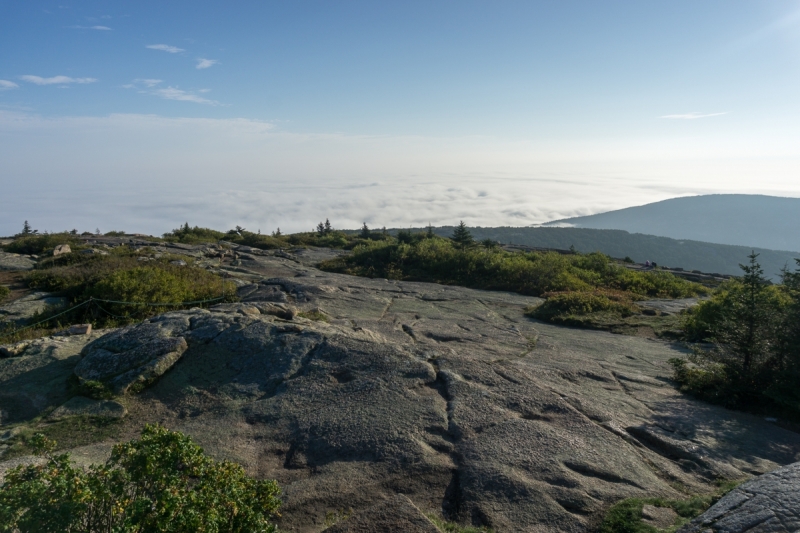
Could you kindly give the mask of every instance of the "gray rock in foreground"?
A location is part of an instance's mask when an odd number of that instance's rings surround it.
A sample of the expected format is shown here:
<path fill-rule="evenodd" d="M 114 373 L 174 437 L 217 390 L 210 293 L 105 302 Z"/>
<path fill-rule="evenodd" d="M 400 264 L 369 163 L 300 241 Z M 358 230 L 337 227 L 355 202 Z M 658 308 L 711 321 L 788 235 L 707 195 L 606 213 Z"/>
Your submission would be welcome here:
<path fill-rule="evenodd" d="M 137 437 L 144 423 L 159 423 L 192 436 L 213 457 L 240 462 L 252 476 L 278 480 L 282 490 L 281 531 L 320 533 L 329 517 L 353 509 L 349 525 L 380 530 L 375 521 L 396 511 L 386 506 L 400 494 L 424 514 L 435 513 L 465 525 L 486 525 L 499 532 L 593 532 L 607 508 L 625 497 L 677 497 L 714 490 L 714 481 L 761 474 L 800 460 L 800 436 L 756 417 L 697 402 L 678 393 L 670 381 L 669 358 L 685 354 L 679 346 L 647 339 L 553 326 L 529 319 L 523 311 L 540 300 L 514 294 L 329 274 L 311 267 L 300 251 L 284 254 L 241 250 L 240 267 L 221 267 L 237 277 L 242 303 L 168 313 L 118 331 L 49 339 L 12 347 L 15 356 L 0 360 L 0 423 L 2 432 L 68 402 L 66 382 L 73 373 L 112 384 L 122 376 L 142 376 L 146 389 L 121 401 L 128 411 L 115 442 Z"/>
<path fill-rule="evenodd" d="M 795 463 L 748 481 L 729 493 L 702 515 L 680 530 L 679 533 L 795 533 L 800 531 L 800 463 Z"/>

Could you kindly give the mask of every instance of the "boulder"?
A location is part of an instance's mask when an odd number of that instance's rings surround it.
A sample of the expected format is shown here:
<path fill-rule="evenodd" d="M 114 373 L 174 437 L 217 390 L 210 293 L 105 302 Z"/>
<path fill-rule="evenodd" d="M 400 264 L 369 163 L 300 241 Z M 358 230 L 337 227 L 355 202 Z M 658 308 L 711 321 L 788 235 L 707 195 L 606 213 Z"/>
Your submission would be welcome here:
<path fill-rule="evenodd" d="M 704 513 L 682 528 L 677 533 L 795 533 L 800 531 L 800 463 L 794 463 L 750 480 L 730 492 Z"/>
<path fill-rule="evenodd" d="M 69 245 L 67 244 L 62 244 L 56 246 L 53 251 L 53 255 L 54 257 L 62 255 L 71 253 L 71 249 Z"/>
<path fill-rule="evenodd" d="M 162 375 L 178 361 L 188 347 L 184 337 L 173 337 L 167 332 L 147 322 L 136 326 L 127 328 L 105 336 L 99 340 L 86 346 L 82 353 L 83 357 L 74 370 L 75 375 L 82 380 L 100 381 L 109 385 L 116 394 L 123 394 L 133 389 L 139 389 L 154 381 Z"/>
<path fill-rule="evenodd" d="M 76 324 L 69 327 L 65 332 L 69 335 L 87 335 L 91 334 L 92 330 L 92 324 Z"/>

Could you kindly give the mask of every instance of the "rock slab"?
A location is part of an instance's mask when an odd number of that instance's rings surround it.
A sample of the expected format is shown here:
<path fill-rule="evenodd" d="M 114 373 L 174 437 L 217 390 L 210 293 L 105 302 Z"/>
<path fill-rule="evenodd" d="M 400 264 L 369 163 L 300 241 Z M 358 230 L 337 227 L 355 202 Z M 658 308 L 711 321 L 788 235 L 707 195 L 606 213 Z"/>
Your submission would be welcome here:
<path fill-rule="evenodd" d="M 362 533 L 393 532 L 416 533 L 441 533 L 436 527 L 406 496 L 400 494 L 383 503 L 376 505 L 325 530 L 325 533 Z"/>
<path fill-rule="evenodd" d="M 678 533 L 795 533 L 800 531 L 800 463 L 794 463 L 748 481 L 729 493 L 703 514 L 681 529 Z"/>

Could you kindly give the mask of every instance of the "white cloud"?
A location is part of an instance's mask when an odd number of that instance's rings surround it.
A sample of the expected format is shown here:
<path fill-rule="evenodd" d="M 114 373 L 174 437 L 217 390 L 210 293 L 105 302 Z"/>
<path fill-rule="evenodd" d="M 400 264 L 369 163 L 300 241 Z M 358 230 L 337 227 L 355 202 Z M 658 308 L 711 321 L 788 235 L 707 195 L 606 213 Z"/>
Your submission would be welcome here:
<path fill-rule="evenodd" d="M 707 113 L 690 112 L 692 113 L 677 114 L 673 114 L 661 116 L 660 118 L 667 119 L 690 120 L 718 116 L 727 114 L 727 112 Z"/>
<path fill-rule="evenodd" d="M 98 80 L 94 78 L 73 78 L 61 75 L 48 78 L 32 75 L 22 75 L 19 79 L 38 85 L 71 84 L 69 83 L 85 84 L 97 82 Z"/>
<path fill-rule="evenodd" d="M 151 88 L 161 83 L 164 80 L 156 79 L 135 79 L 134 82 L 135 83 L 143 85 L 149 88 Z"/>
<path fill-rule="evenodd" d="M 13 82 L 6 80 L 4 80 L 0 79 L 0 90 L 5 90 L 17 88 L 19 87 L 19 85 Z"/>
<path fill-rule="evenodd" d="M 173 87 L 170 86 L 166 88 L 153 90 L 152 93 L 165 99 L 172 100 L 193 102 L 195 103 L 213 105 L 219 105 L 219 102 L 204 98 L 196 94 Z"/>
<path fill-rule="evenodd" d="M 198 69 L 205 69 L 219 63 L 219 61 L 214 59 L 198 58 L 197 59 L 198 63 L 196 67 Z"/>
<path fill-rule="evenodd" d="M 185 50 L 177 47 L 164 44 L 154 44 L 152 45 L 147 45 L 146 48 L 155 50 L 159 50 L 174 54 L 177 53 L 184 52 Z"/>
<path fill-rule="evenodd" d="M 69 26 L 69 28 L 74 29 L 89 29 L 105 31 L 109 31 L 113 30 L 109 27 L 100 25 L 90 26 L 85 26 L 76 25 L 72 26 Z"/>

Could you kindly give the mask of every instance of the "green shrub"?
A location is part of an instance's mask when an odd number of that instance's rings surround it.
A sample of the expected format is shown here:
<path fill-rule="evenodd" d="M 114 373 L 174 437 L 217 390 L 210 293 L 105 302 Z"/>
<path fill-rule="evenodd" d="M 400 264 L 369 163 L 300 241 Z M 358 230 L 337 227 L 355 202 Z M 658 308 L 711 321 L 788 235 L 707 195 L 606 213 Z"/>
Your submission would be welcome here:
<path fill-rule="evenodd" d="M 92 322 L 98 325 L 113 325 L 151 316 L 180 306 L 153 304 L 190 302 L 221 298 L 224 292 L 226 301 L 234 301 L 236 293 L 235 285 L 204 269 L 190 265 L 182 266 L 170 264 L 173 257 L 169 256 L 143 263 L 138 260 L 139 254 L 126 247 L 117 247 L 108 255 L 93 255 L 69 254 L 75 256 L 62 265 L 53 261 L 27 274 L 25 279 L 31 288 L 63 294 L 73 304 L 84 302 L 90 298 L 113 301 L 83 306 L 58 319 L 68 322 Z M 125 304 L 112 302 L 130 302 L 134 304 Z"/>
<path fill-rule="evenodd" d="M 610 289 L 627 292 L 643 297 L 683 297 L 706 293 L 707 289 L 698 284 L 689 282 L 664 272 L 636 272 L 615 264 L 606 256 L 600 253 L 567 255 L 551 252 L 511 253 L 498 248 L 455 245 L 451 240 L 420 234 L 409 242 L 386 241 L 364 242 L 355 246 L 351 255 L 324 262 L 320 267 L 326 270 L 362 276 L 433 282 L 494 290 L 507 290 L 537 296 L 547 292 L 562 291 L 580 291 L 589 292 L 597 288 Z"/>
<path fill-rule="evenodd" d="M 527 311 L 528 315 L 539 319 L 559 323 L 568 323 L 572 317 L 583 316 L 595 313 L 610 313 L 623 317 L 631 316 L 639 310 L 634 303 L 631 294 L 622 292 L 602 290 L 588 291 L 580 291 L 549 293 L 543 295 L 548 298 L 544 303 Z"/>
<path fill-rule="evenodd" d="M 0 531 L 73 532 L 95 533 L 110 531 L 122 533 L 147 531 L 172 532 L 275 532 L 277 527 L 270 522 L 278 516 L 279 490 L 276 481 L 258 481 L 247 476 L 240 465 L 228 461 L 218 462 L 208 457 L 189 437 L 162 427 L 146 425 L 139 439 L 114 446 L 111 457 L 105 464 L 92 466 L 85 470 L 74 465 L 68 454 L 52 455 L 55 443 L 38 434 L 32 441 L 37 451 L 47 459 L 45 464 L 21 465 L 8 471 L 0 491 Z"/>
<path fill-rule="evenodd" d="M 75 245 L 80 243 L 71 233 L 54 233 L 52 234 L 30 235 L 16 238 L 13 242 L 5 246 L 5 251 L 13 253 L 24 254 L 41 254 L 54 248 L 58 245 L 64 244 Z"/>
<path fill-rule="evenodd" d="M 0 302 L 1 302 L 9 296 L 11 291 L 10 290 L 7 286 L 1 285 L 0 286 Z"/>
<path fill-rule="evenodd" d="M 689 360 L 672 360 L 674 378 L 682 390 L 703 399 L 729 407 L 759 412 L 765 411 L 794 419 L 800 419 L 800 392 L 797 387 L 800 377 L 800 325 L 800 272 L 784 272 L 782 285 L 773 285 L 766 280 L 757 259 L 757 254 L 752 253 L 748 264 L 741 265 L 744 275 L 740 278 L 726 282 L 712 298 L 700 304 L 688 314 L 684 321 L 684 328 L 691 339 L 709 342 L 710 346 L 698 347 Z"/>
<path fill-rule="evenodd" d="M 723 481 L 714 493 L 695 496 L 680 500 L 675 500 L 660 498 L 628 498 L 617 503 L 607 511 L 599 529 L 599 533 L 659 533 L 663 531 L 643 522 L 643 517 L 642 513 L 644 505 L 651 505 L 658 507 L 672 509 L 678 516 L 674 524 L 665 530 L 673 532 L 694 518 L 700 515 L 742 481 Z"/>

